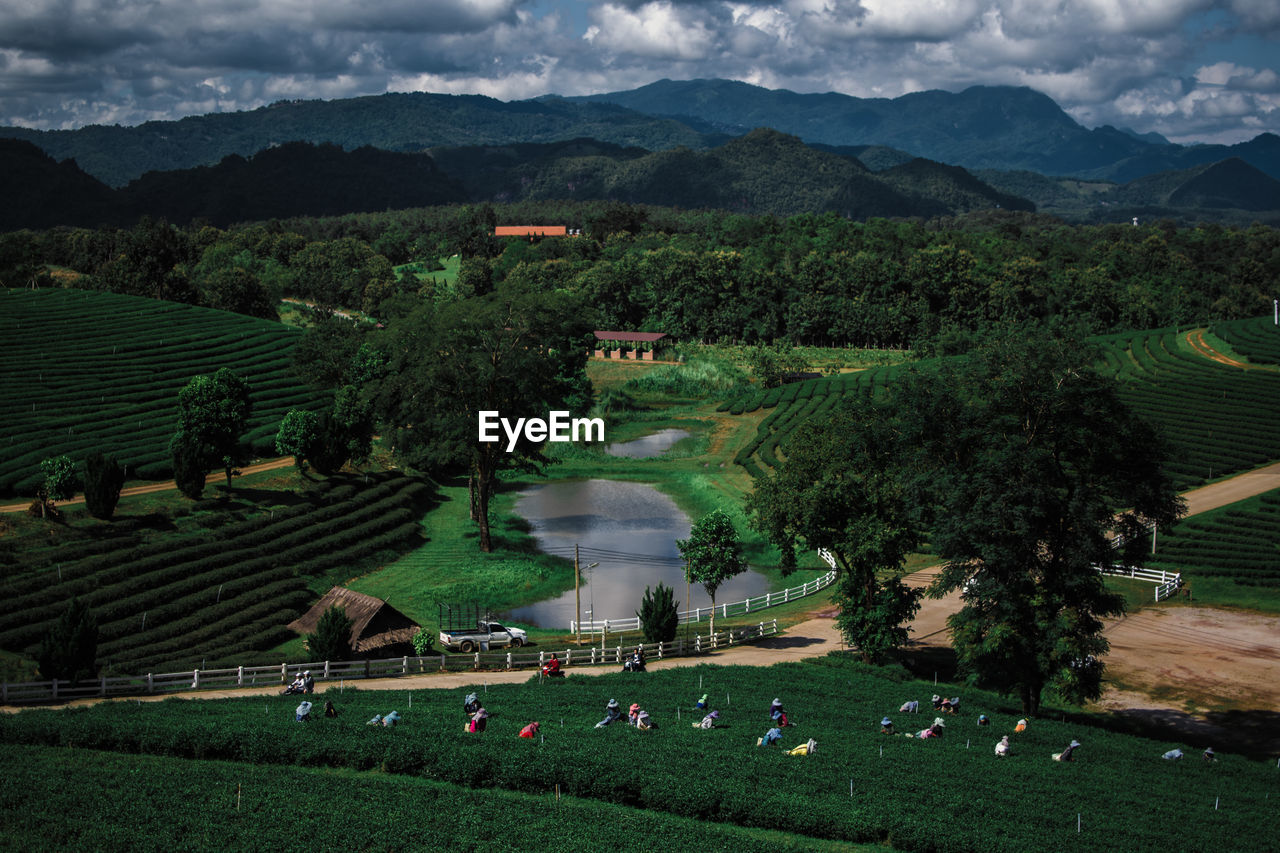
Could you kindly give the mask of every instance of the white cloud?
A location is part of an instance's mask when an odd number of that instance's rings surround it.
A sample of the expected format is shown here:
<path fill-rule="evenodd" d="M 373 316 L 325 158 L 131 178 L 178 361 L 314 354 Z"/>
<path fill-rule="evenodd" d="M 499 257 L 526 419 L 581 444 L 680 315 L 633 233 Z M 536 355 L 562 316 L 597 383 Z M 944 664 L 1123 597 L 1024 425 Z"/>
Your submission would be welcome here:
<path fill-rule="evenodd" d="M 675 5 L 667 0 L 659 0 L 634 8 L 612 3 L 605 3 L 591 10 L 592 26 L 584 38 L 595 48 L 607 54 L 621 54 L 654 59 L 695 60 L 707 58 L 713 53 L 717 39 L 708 21 L 698 10 Z"/>
<path fill-rule="evenodd" d="M 415 89 L 519 99 L 550 93 L 576 94 L 633 88 L 660 78 L 724 77 L 803 92 L 834 91 L 865 97 L 891 97 L 931 87 L 955 91 L 974 84 L 1027 85 L 1047 93 L 1082 122 L 1124 124 L 1186 139 L 1198 134 L 1244 138 L 1264 129 L 1280 130 L 1274 99 L 1280 80 L 1262 45 L 1280 37 L 1280 4 L 1273 0 L 604 0 L 385 0 L 372 4 L 339 0 L 0 0 L 0 122 L 51 127 L 106 121 L 132 123 L 214 109 L 249 109 L 282 97 L 325 98 Z M 1253 53 L 1237 56 L 1204 50 L 1245 34 Z"/>

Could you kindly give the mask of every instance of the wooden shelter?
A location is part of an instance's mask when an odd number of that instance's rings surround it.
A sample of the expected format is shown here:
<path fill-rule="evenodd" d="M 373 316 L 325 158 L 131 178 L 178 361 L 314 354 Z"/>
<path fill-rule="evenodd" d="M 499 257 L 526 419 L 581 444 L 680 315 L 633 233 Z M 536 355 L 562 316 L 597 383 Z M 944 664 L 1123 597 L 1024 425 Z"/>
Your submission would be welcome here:
<path fill-rule="evenodd" d="M 672 343 L 672 338 L 665 333 L 655 332 L 638 332 L 598 330 L 593 332 L 596 339 L 595 356 L 601 358 L 625 358 L 651 360 L 667 346 Z"/>
<path fill-rule="evenodd" d="M 355 653 L 365 653 L 386 647 L 409 642 L 420 626 L 382 600 L 341 587 L 334 587 L 300 618 L 290 623 L 287 627 L 303 635 L 313 634 L 320 617 L 332 606 L 340 606 L 353 623 L 349 644 Z"/>

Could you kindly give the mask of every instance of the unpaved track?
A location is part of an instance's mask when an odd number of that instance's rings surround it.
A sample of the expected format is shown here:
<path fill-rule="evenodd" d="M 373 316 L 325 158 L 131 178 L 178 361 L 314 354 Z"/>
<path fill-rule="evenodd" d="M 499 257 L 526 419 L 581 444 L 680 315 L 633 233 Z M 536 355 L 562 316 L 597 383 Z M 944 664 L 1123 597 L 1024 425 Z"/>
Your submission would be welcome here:
<path fill-rule="evenodd" d="M 293 464 L 295 458 L 291 456 L 261 462 L 238 468 L 241 476 L 287 467 Z M 171 480 L 122 489 L 121 497 L 159 492 L 177 489 L 176 483 Z M 0 513 L 22 512 L 28 510 L 32 503 L 30 500 L 23 503 L 0 506 Z M 58 507 L 83 504 L 85 499 L 81 496 L 64 501 L 55 502 Z M 224 472 L 220 470 L 212 473 L 221 477 Z"/>
<path fill-rule="evenodd" d="M 785 634 L 766 638 L 758 642 L 733 646 L 705 655 L 658 660 L 651 658 L 647 663 L 647 669 L 653 671 L 706 664 L 767 666 L 778 663 L 823 655 L 845 648 L 832 617 L 818 617 L 798 624 Z M 525 670 L 431 673 L 388 678 L 359 679 L 344 682 L 354 689 L 368 690 L 406 691 L 428 689 L 455 689 L 484 684 L 520 683 L 537 677 L 537 670 Z M 158 701 L 171 698 L 198 699 L 230 698 L 257 695 L 280 695 L 283 687 L 276 685 L 268 687 L 186 691 L 182 693 L 112 699 L 108 701 Z M 620 671 L 617 665 L 566 667 L 567 678 L 589 677 Z M 61 708 L 95 704 L 103 700 L 88 698 L 71 701 Z M 319 692 L 338 684 L 337 680 L 316 683 Z M 22 708 L 11 706 L 0 706 L 0 711 L 15 712 Z"/>

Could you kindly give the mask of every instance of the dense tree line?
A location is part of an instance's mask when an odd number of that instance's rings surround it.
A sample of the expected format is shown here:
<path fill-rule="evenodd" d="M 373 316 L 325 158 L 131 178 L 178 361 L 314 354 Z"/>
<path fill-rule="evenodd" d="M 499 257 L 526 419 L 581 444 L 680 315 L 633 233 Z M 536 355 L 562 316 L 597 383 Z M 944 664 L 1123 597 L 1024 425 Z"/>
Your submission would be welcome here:
<path fill-rule="evenodd" d="M 1069 322 L 1090 334 L 1256 315 L 1269 309 L 1280 267 L 1280 232 L 1269 227 L 1229 228 L 1210 224 L 1181 229 L 1170 222 L 1072 227 L 1050 217 L 1004 211 L 933 220 L 849 220 L 833 214 L 771 217 L 607 203 L 550 202 L 497 206 L 458 206 L 240 225 L 224 230 L 208 226 L 177 228 L 149 219 L 128 230 L 57 229 L 0 236 L 0 281 L 15 287 L 49 280 L 49 269 L 79 273 L 94 287 L 269 316 L 281 295 L 374 313 L 383 319 L 407 314 L 425 303 L 451 302 L 509 284 L 536 291 L 576 293 L 599 310 L 598 322 L 607 327 L 663 331 L 686 340 L 906 347 L 947 351 L 996 323 L 1011 320 Z M 491 236 L 494 223 L 561 223 L 583 231 L 582 237 L 498 241 Z M 430 264 L 455 253 L 463 257 L 457 283 L 397 277 L 392 265 L 416 260 Z"/>

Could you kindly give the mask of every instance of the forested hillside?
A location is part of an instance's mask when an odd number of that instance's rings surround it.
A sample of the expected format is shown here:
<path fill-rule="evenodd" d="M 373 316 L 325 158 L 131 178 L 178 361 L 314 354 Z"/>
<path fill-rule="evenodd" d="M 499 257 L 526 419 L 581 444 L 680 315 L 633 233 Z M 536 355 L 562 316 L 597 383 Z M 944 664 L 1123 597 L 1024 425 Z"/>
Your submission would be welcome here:
<path fill-rule="evenodd" d="M 707 136 L 679 122 L 646 116 L 610 104 L 579 104 L 558 100 L 504 102 L 479 95 L 449 95 L 417 92 L 324 101 L 281 101 L 253 111 L 192 116 L 176 121 L 153 121 L 134 127 L 93 125 L 75 130 L 41 131 L 15 127 L 0 128 L 0 136 L 31 141 L 60 162 L 71 157 L 87 172 L 110 186 L 120 187 L 150 171 L 166 171 L 212 165 L 231 155 L 246 157 L 273 146 L 293 141 L 336 144 L 348 150 L 369 146 L 396 152 L 418 152 L 438 146 L 507 144 L 513 142 L 542 142 L 586 137 L 658 151 L 679 146 L 699 148 L 724 141 L 725 136 Z"/>
<path fill-rule="evenodd" d="M 604 200 L 780 215 L 833 211 L 852 218 L 950 215 L 990 207 L 1033 210 L 1031 203 L 985 186 L 962 169 L 919 161 L 882 176 L 873 174 L 856 158 L 815 150 L 794 137 L 762 129 L 705 152 L 683 148 L 654 152 L 583 139 L 560 143 L 439 148 L 427 153 L 396 153 L 365 147 L 349 152 L 330 144 L 291 143 L 262 151 L 248 158 L 231 154 L 216 165 L 169 172 L 151 172 L 114 191 L 82 173 L 73 162 L 56 164 L 31 144 L 11 140 L 0 152 L 0 172 L 29 177 L 9 180 L 13 204 L 0 211 L 0 229 L 65 225 L 130 224 L 145 215 L 181 224 L 201 219 L 223 227 L 239 221 L 377 211 L 452 203 L 557 199 Z"/>
<path fill-rule="evenodd" d="M 1002 191 L 1030 199 L 1040 211 L 1075 221 L 1123 221 L 1134 216 L 1144 219 L 1168 217 L 1180 220 L 1208 220 L 1222 223 L 1247 225 L 1255 221 L 1274 225 L 1280 222 L 1280 182 L 1242 159 L 1233 158 L 1190 168 L 1153 174 L 1122 184 L 1066 178 L 1052 178 L 1028 171 L 1010 172 L 979 170 L 973 178 Z"/>
<path fill-rule="evenodd" d="M 660 331 L 691 341 L 909 347 L 931 352 L 955 351 L 995 324 L 1013 322 L 1066 323 L 1093 334 L 1253 316 L 1270 311 L 1274 283 L 1280 276 L 1280 233 L 1271 228 L 1175 227 L 1170 223 L 1073 227 L 1047 216 L 996 209 L 926 223 L 875 219 L 858 223 L 833 213 L 783 218 L 600 202 L 547 201 L 491 206 L 440 207 L 214 228 L 178 228 L 147 220 L 129 231 L 73 229 L 13 233 L 0 237 L 0 282 L 76 280 L 78 286 L 157 297 L 254 313 L 280 295 L 394 318 L 423 299 L 441 302 L 487 291 L 504 282 L 538 290 L 583 293 L 596 311 L 596 327 Z M 579 237 L 503 241 L 492 237 L 495 224 L 558 223 L 585 232 Z M 431 274 L 440 257 L 462 255 L 457 280 Z M 416 261 L 419 276 L 397 277 L 392 267 Z"/>

